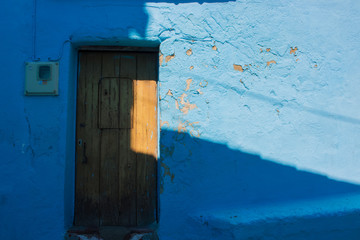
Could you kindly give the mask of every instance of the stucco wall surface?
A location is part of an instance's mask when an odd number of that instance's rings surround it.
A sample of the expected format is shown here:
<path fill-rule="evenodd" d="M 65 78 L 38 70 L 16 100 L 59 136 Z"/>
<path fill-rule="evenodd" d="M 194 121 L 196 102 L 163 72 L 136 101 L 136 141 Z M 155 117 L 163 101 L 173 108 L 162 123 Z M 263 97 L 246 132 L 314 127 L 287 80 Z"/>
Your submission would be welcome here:
<path fill-rule="evenodd" d="M 159 65 L 160 142 L 159 175 L 160 217 L 158 232 L 161 240 L 211 239 L 360 239 L 360 126 L 359 93 L 360 60 L 357 47 L 360 43 L 360 1 L 269 1 L 209 1 L 167 0 L 150 2 L 117 0 L 90 1 L 74 0 L 16 0 L 2 3 L 0 10 L 1 49 L 0 70 L 2 74 L 0 99 L 0 239 L 62 239 L 73 218 L 75 143 L 75 115 L 77 47 L 84 45 L 111 45 L 160 46 Z M 24 63 L 39 58 L 43 61 L 60 57 L 59 96 L 24 97 Z"/>

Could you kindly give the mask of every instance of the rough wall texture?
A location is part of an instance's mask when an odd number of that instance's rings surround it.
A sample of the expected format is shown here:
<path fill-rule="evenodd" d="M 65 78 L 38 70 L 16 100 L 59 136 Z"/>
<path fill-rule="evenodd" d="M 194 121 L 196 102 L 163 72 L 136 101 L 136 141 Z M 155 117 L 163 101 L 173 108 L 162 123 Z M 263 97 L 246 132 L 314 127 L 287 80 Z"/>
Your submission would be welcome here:
<path fill-rule="evenodd" d="M 43 61 L 57 57 L 64 41 L 71 38 L 72 44 L 65 43 L 60 65 L 60 95 L 56 97 L 27 97 L 23 95 L 25 61 L 30 61 L 33 54 L 34 6 L 32 1 L 19 0 L 3 4 L 0 9 L 1 45 L 2 57 L 0 67 L 2 75 L 0 119 L 0 239 L 62 239 L 65 231 L 72 223 L 74 175 L 74 136 L 76 81 L 76 45 L 125 45 L 152 46 L 160 44 L 159 84 L 161 137 L 160 142 L 160 212 L 159 239 L 358 239 L 360 235 L 360 144 L 358 140 L 360 133 L 359 88 L 360 60 L 357 48 L 360 42 L 359 17 L 360 3 L 356 1 L 216 1 L 156 1 L 148 3 L 139 0 L 130 2 L 123 0 L 79 1 L 36 0 L 36 56 Z"/>

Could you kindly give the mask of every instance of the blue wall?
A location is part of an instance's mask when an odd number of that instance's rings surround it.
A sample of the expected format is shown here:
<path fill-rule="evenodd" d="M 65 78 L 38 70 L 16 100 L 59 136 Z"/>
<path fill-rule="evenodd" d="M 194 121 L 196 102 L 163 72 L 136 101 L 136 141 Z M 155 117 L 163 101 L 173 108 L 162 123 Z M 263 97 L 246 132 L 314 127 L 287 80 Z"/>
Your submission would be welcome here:
<path fill-rule="evenodd" d="M 360 60 L 357 48 L 360 42 L 359 17 L 360 3 L 353 1 L 209 1 L 165 0 L 148 3 L 143 1 L 101 0 L 41 0 L 33 1 L 17 0 L 3 4 L 0 9 L 1 49 L 0 71 L 2 75 L 0 114 L 0 239 L 63 239 L 64 233 L 72 224 L 73 212 L 76 73 L 77 47 L 83 45 L 113 45 L 160 46 L 159 88 L 160 106 L 160 220 L 158 231 L 161 239 L 358 239 L 360 235 L 360 141 L 359 81 L 360 71 Z M 59 97 L 24 97 L 24 63 L 38 57 L 43 62 L 60 56 Z M 59 54 L 64 42 L 69 39 L 71 44 L 65 42 L 63 52 Z M 35 19 L 34 1 L 37 5 Z"/>

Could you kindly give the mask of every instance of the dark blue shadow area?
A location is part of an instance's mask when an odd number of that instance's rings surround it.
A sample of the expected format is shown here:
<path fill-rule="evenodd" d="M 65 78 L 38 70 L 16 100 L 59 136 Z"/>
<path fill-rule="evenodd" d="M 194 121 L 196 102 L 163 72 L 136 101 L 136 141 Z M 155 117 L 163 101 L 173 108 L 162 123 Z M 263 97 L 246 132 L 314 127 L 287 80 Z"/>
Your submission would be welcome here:
<path fill-rule="evenodd" d="M 330 179 L 325 176 L 295 169 L 296 168 L 280 164 L 270 160 L 263 159 L 257 155 L 231 149 L 224 145 L 192 137 L 188 134 L 165 130 L 161 130 L 161 158 L 164 192 L 169 191 L 179 197 L 179 201 L 184 200 L 189 207 L 200 208 L 216 208 L 223 205 L 245 206 L 250 205 L 265 205 L 273 203 L 281 203 L 301 200 L 322 198 L 353 193 L 360 193 L 360 186 Z"/>
<path fill-rule="evenodd" d="M 88 19 L 85 25 L 88 25 L 93 27 L 100 26 L 105 26 L 105 28 L 110 28 L 115 36 L 126 36 L 131 37 L 134 33 L 142 37 L 146 36 L 145 30 L 146 31 L 149 17 L 145 7 L 147 3 L 168 3 L 172 4 L 193 3 L 203 4 L 206 3 L 221 3 L 234 2 L 236 1 L 222 0 L 205 0 L 201 1 L 185 0 L 155 0 L 153 1 L 137 0 L 130 1 L 126 0 L 104 0 L 100 1 L 96 0 L 51 0 L 59 5 L 58 11 L 64 12 L 65 15 L 74 16 L 80 15 L 84 19 Z M 41 2 L 45 0 L 35 0 L 37 3 L 38 12 L 41 13 L 48 11 Z M 77 6 L 81 6 L 81 8 L 77 8 Z M 39 18 L 38 21 L 42 21 Z"/>
<path fill-rule="evenodd" d="M 236 0 L 208 0 L 202 1 L 186 0 L 155 0 L 153 1 L 145 1 L 148 2 L 153 2 L 172 3 L 176 4 L 187 3 L 197 3 L 201 4 L 206 3 L 213 3 L 230 2 L 236 2 Z"/>

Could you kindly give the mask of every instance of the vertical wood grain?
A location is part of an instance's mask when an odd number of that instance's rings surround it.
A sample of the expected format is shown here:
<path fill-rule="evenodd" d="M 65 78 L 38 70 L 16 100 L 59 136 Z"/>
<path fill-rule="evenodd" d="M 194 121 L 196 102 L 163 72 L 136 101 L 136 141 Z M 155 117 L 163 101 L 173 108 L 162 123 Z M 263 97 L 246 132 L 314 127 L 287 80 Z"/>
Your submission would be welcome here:
<path fill-rule="evenodd" d="M 157 201 L 156 194 L 156 181 L 157 175 L 156 171 L 157 149 L 157 106 L 156 61 L 153 54 L 147 54 L 138 54 L 137 65 L 142 67 L 137 67 L 136 94 L 135 102 L 136 108 L 136 114 L 135 118 L 136 124 L 136 141 L 137 169 L 137 225 L 142 226 L 150 224 L 156 220 L 156 205 Z"/>
<path fill-rule="evenodd" d="M 119 147 L 120 151 L 119 168 L 119 202 L 120 216 L 119 223 L 124 226 L 136 226 L 136 154 L 131 150 L 130 139 L 134 134 L 135 130 L 132 126 L 134 103 L 134 89 L 133 85 L 136 78 L 136 56 L 133 54 L 126 54 L 121 56 L 121 67 L 120 74 L 121 78 L 120 83 L 121 83 L 120 98 L 120 120 L 121 124 L 120 135 L 120 143 Z"/>
<path fill-rule="evenodd" d="M 101 81 L 99 83 L 100 89 L 99 94 L 100 98 L 99 121 L 99 127 L 103 129 L 104 128 L 119 128 L 119 112 L 120 102 L 119 104 L 120 96 L 119 98 L 120 92 L 119 74 L 120 66 L 120 55 L 115 53 L 110 53 L 106 52 L 102 54 L 102 72 L 103 72 Z"/>
<path fill-rule="evenodd" d="M 99 221 L 99 147 L 99 132 L 97 128 L 97 83 L 101 76 L 101 57 L 94 53 L 88 53 L 82 52 L 80 57 L 77 104 L 77 111 L 76 158 L 76 180 L 75 189 L 76 193 L 75 202 L 75 213 L 74 224 L 85 226 L 97 226 Z"/>
<path fill-rule="evenodd" d="M 117 129 L 119 125 L 119 90 L 120 86 L 119 82 L 120 54 L 106 52 L 102 54 L 102 79 L 100 83 L 102 89 L 108 90 L 108 92 L 105 99 L 101 99 L 101 107 L 100 111 L 104 117 L 101 122 L 105 125 L 106 129 L 101 129 L 101 140 L 100 177 L 100 225 L 105 226 L 118 225 L 119 219 L 119 207 L 118 203 L 119 193 L 118 181 L 119 171 L 119 130 Z"/>

